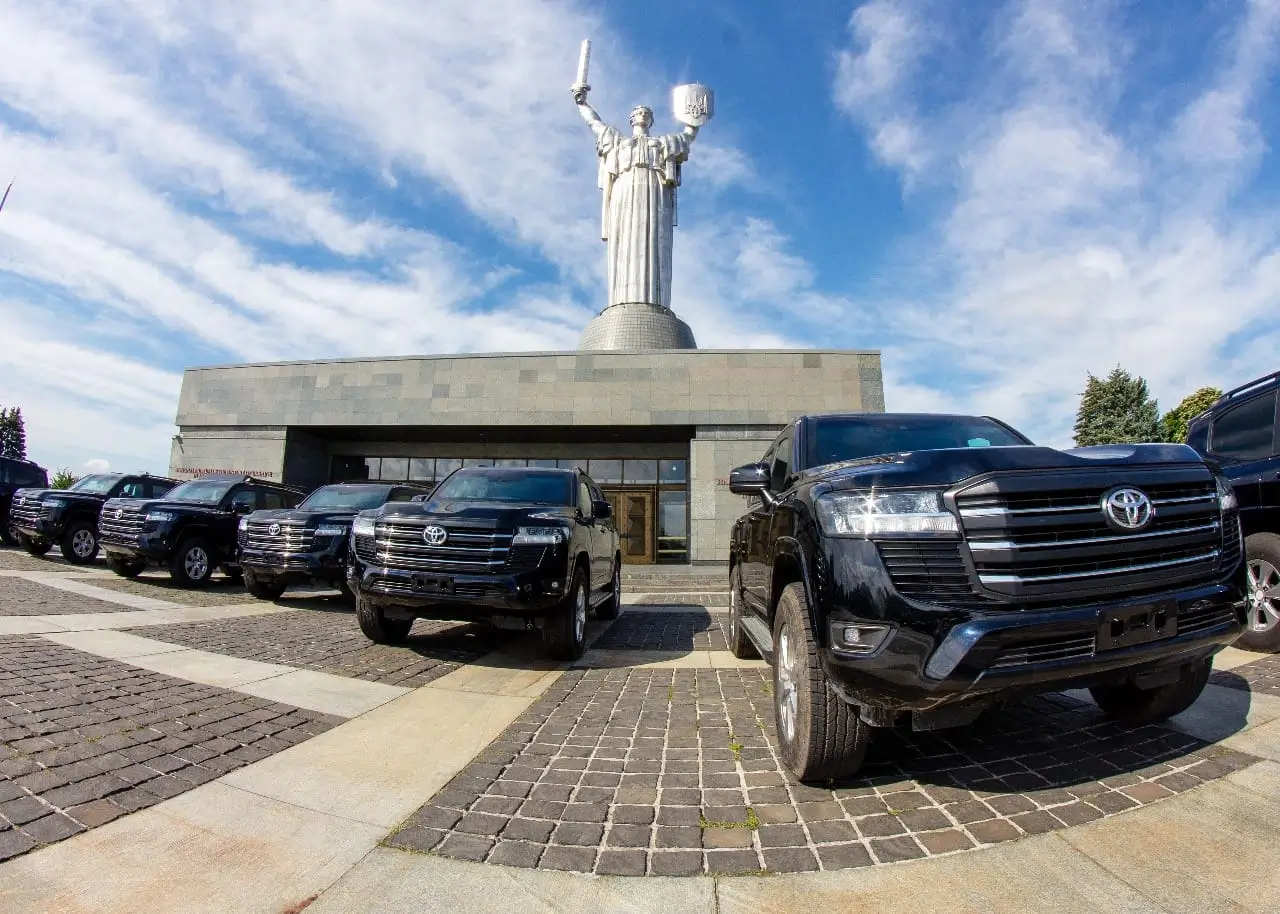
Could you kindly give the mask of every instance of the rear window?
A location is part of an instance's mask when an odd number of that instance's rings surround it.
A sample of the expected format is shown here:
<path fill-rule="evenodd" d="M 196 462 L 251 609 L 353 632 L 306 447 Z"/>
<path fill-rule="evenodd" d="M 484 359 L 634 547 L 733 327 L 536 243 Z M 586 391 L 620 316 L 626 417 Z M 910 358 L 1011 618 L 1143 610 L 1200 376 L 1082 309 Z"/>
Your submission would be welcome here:
<path fill-rule="evenodd" d="M 433 500 L 458 501 L 489 501 L 572 506 L 574 497 L 574 476 L 568 473 L 554 472 L 532 472 L 528 470 L 504 469 L 465 470 L 454 472 L 432 495 Z"/>
<path fill-rule="evenodd" d="M 1032 442 L 1019 434 L 991 420 L 980 417 L 946 416 L 868 416 L 818 418 L 811 421 L 807 443 L 807 466 L 816 466 L 886 454 L 943 449 L 1027 445 Z"/>

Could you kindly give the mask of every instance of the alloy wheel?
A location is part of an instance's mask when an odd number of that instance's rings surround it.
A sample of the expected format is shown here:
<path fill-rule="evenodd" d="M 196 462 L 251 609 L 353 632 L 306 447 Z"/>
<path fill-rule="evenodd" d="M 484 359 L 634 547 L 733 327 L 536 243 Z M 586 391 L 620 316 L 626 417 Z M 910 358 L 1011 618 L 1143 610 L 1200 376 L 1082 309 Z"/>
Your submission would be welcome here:
<path fill-rule="evenodd" d="M 86 559 L 93 554 L 96 547 L 96 543 L 93 533 L 87 529 L 77 530 L 72 539 L 71 547 L 73 553 L 77 558 Z"/>
<path fill-rule="evenodd" d="M 1264 559 L 1251 559 L 1248 563 L 1249 594 L 1248 599 L 1250 631 L 1258 633 L 1271 632 L 1280 622 L 1280 570 Z"/>
<path fill-rule="evenodd" d="M 588 604 L 585 587 L 581 586 L 577 588 L 574 612 L 574 635 L 576 643 L 581 643 L 585 637 L 585 631 L 588 609 Z"/>
<path fill-rule="evenodd" d="M 184 568 L 188 576 L 193 580 L 202 580 L 209 574 L 209 561 L 207 553 L 201 547 L 194 547 L 187 552 L 184 561 Z"/>
<path fill-rule="evenodd" d="M 777 677 L 777 715 L 780 734 L 785 741 L 789 743 L 795 739 L 798 714 L 798 658 L 788 626 L 784 626 L 780 634 L 776 661 Z"/>

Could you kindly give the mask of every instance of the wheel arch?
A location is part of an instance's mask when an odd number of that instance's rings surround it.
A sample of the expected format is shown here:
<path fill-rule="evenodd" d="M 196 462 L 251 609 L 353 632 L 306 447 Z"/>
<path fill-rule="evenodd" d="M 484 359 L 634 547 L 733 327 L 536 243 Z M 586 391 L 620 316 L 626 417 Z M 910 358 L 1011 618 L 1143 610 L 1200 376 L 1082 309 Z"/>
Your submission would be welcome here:
<path fill-rule="evenodd" d="M 785 588 L 794 583 L 801 584 L 806 597 L 811 624 L 815 633 L 820 633 L 818 626 L 818 610 L 814 596 L 814 591 L 809 568 L 803 549 L 795 539 L 787 538 L 776 542 L 770 577 L 770 592 L 767 617 L 769 625 L 773 626 L 779 601 Z"/>

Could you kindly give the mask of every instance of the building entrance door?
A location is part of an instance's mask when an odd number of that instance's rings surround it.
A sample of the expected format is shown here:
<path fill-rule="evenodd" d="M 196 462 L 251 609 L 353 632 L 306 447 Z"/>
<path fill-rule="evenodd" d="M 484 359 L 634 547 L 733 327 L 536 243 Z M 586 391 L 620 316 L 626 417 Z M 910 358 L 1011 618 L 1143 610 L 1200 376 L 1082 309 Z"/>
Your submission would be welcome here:
<path fill-rule="evenodd" d="M 614 519 L 620 535 L 623 564 L 652 564 L 656 561 L 655 534 L 654 491 L 649 489 L 604 489 L 603 493 L 612 507 Z"/>

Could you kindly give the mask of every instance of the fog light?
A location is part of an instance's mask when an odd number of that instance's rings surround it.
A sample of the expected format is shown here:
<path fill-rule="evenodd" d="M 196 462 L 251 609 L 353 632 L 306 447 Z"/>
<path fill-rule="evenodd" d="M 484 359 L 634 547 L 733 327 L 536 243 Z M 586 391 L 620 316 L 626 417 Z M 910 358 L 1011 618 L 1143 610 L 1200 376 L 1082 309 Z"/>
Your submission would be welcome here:
<path fill-rule="evenodd" d="M 890 627 L 886 625 L 857 623 L 832 622 L 830 628 L 832 645 L 835 649 L 852 653 L 868 654 L 877 650 L 886 639 L 890 631 Z"/>
<path fill-rule="evenodd" d="M 562 582 L 558 581 L 552 581 L 548 583 L 547 588 L 550 592 L 559 593 L 563 587 Z"/>

